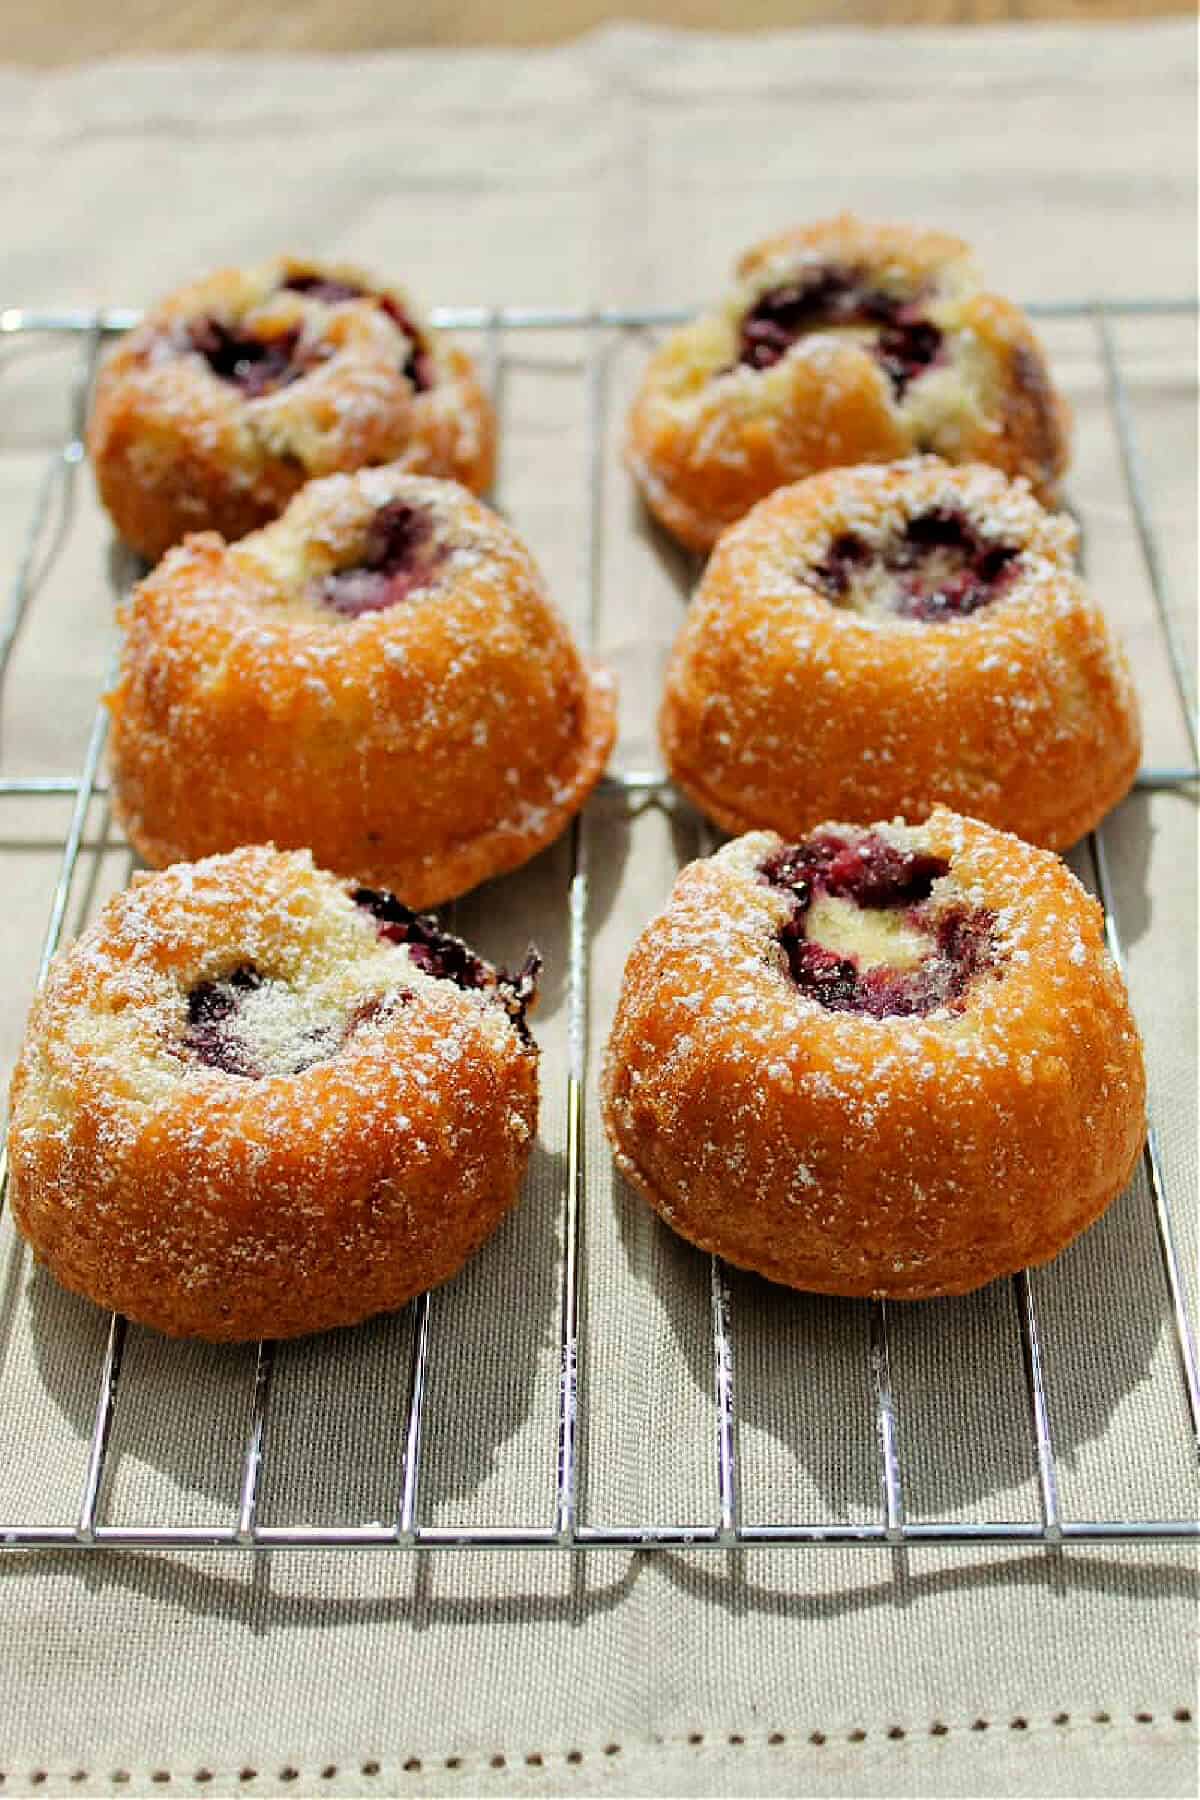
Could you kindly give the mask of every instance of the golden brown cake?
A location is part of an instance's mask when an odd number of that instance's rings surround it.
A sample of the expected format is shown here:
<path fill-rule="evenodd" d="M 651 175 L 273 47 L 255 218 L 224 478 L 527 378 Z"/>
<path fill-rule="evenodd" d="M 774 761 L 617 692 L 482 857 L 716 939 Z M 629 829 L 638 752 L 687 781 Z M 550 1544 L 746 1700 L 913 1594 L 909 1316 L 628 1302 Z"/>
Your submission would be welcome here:
<path fill-rule="evenodd" d="M 458 486 L 384 467 L 309 484 L 277 522 L 229 546 L 213 533 L 189 537 L 136 589 L 125 610 L 120 680 L 112 697 L 111 761 L 120 813 L 130 842 L 156 866 L 260 841 L 311 849 L 320 864 L 397 893 L 412 906 L 434 905 L 525 861 L 558 835 L 601 776 L 615 732 L 615 693 L 607 675 L 583 662 L 526 547 L 497 516 Z"/>
<path fill-rule="evenodd" d="M 1121 978 L 1106 949 L 1100 909 L 1055 855 L 939 807 L 924 825 L 822 826 L 798 843 L 750 833 L 682 871 L 666 909 L 645 930 L 628 961 L 603 1075 L 605 1119 L 620 1170 L 680 1235 L 736 1264 L 798 1289 L 908 1300 L 965 1291 L 1055 1255 L 1102 1212 L 1128 1182 L 1145 1136 L 1143 1055 Z"/>
<path fill-rule="evenodd" d="M 224 269 L 162 300 L 106 357 L 98 376 L 87 441 L 101 497 L 123 539 L 151 562 L 190 531 L 213 529 L 233 540 L 275 518 L 307 479 L 394 461 L 415 472 L 456 479 L 476 492 L 485 492 L 493 477 L 494 415 L 469 356 L 426 325 L 409 294 L 350 266 L 282 256 L 253 269 Z"/>
<path fill-rule="evenodd" d="M 1025 486 L 983 466 L 955 468 L 928 457 L 894 465 L 828 471 L 772 495 L 726 533 L 711 558 L 670 660 L 659 726 L 667 762 L 678 785 L 729 833 L 766 827 L 795 838 L 831 816 L 863 823 L 897 814 L 920 820 L 937 801 L 1052 848 L 1072 844 L 1123 797 L 1135 777 L 1142 747 L 1137 705 L 1125 659 L 1075 571 L 1076 530 L 1069 518 L 1044 512 Z"/>
<path fill-rule="evenodd" d="M 12 1085 L 9 1136 L 13 1217 L 41 1261 L 64 1286 L 169 1334 L 220 1340 L 287 1337 L 357 1322 L 450 1278 L 514 1205 L 537 1125 L 537 1056 L 523 1019 L 537 969 L 533 958 L 517 979 L 499 976 L 459 941 L 381 892 L 355 888 L 315 868 L 308 854 L 282 854 L 255 847 L 136 879 L 55 962 L 31 1015 Z"/>
<path fill-rule="evenodd" d="M 1041 497 L 1052 500 L 1067 460 L 1068 410 L 1052 386 L 1041 347 L 1021 310 L 983 289 L 970 250 L 961 240 L 938 232 L 864 222 L 847 214 L 773 237 L 747 252 L 738 264 L 736 285 L 717 309 L 672 333 L 652 358 L 631 411 L 627 459 L 650 508 L 664 526 L 693 550 L 708 550 L 724 528 L 774 489 L 825 468 L 931 452 L 953 462 L 980 461 L 1028 478 Z"/>

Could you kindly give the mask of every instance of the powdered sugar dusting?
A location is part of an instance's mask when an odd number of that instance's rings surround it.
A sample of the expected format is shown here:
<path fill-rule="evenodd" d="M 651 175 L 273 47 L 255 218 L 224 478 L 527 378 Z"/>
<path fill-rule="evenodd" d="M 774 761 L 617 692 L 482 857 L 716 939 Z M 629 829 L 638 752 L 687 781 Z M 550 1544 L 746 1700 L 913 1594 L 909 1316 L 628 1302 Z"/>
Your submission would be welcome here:
<path fill-rule="evenodd" d="M 776 1278 L 837 1291 L 910 1295 L 967 1287 L 1056 1247 L 1047 1238 L 1070 1233 L 1124 1181 L 1142 1133 L 1140 1047 L 1119 976 L 1105 950 L 1100 910 L 1056 857 L 940 808 L 919 828 L 898 820 L 871 828 L 900 850 L 935 854 L 949 865 L 930 898 L 985 909 L 993 916 L 997 973 L 972 985 L 962 1006 L 907 1018 L 828 1011 L 792 983 L 780 939 L 792 915 L 792 899 L 762 876 L 783 845 L 773 833 L 750 833 L 682 873 L 666 910 L 648 927 L 630 959 L 605 1073 L 606 1116 L 622 1165 L 688 1237 Z M 1084 1121 L 1110 1116 L 1113 1136 L 1097 1144 Z"/>
<path fill-rule="evenodd" d="M 727 533 L 711 559 L 669 665 L 661 727 L 672 772 L 691 795 L 729 830 L 767 824 L 797 838 L 832 813 L 864 822 L 895 812 L 921 818 L 937 800 L 1054 846 L 1071 842 L 1122 795 L 1136 770 L 1141 743 L 1136 706 L 1125 661 L 1072 565 L 1077 534 L 1071 520 L 1041 510 L 1025 482 L 1009 482 L 996 470 L 923 458 L 892 465 L 828 471 L 769 496 Z M 833 604 L 814 576 L 849 537 L 870 557 L 904 532 L 912 520 L 941 513 L 962 516 L 982 546 L 1012 547 L 1011 576 L 993 601 L 966 616 L 906 617 L 884 606 L 863 609 Z"/>
<path fill-rule="evenodd" d="M 953 462 L 982 461 L 1031 478 L 1043 494 L 1052 493 L 1066 463 L 1065 415 L 1051 388 L 1040 348 L 1018 309 L 985 292 L 965 244 L 944 234 L 866 223 L 845 215 L 773 239 L 742 258 L 738 281 L 719 306 L 671 334 L 652 359 L 630 416 L 629 461 L 653 511 L 689 546 L 707 549 L 727 525 L 774 488 L 829 466 L 891 461 L 915 452 L 933 452 Z M 816 310 L 789 344 L 768 342 L 766 367 L 743 361 L 746 327 L 775 296 L 810 292 L 835 296 L 829 318 Z M 840 317 L 835 295 L 840 281 L 847 302 L 859 294 L 866 314 Z"/>
<path fill-rule="evenodd" d="M 166 298 L 108 354 L 100 371 L 89 429 L 89 446 L 103 498 L 126 539 L 153 560 L 188 531 L 213 527 L 234 538 L 277 515 L 307 478 L 398 460 L 417 472 L 458 478 L 476 491 L 485 491 L 492 474 L 494 419 L 473 365 L 465 353 L 427 327 L 409 296 L 345 265 L 321 265 L 286 256 L 246 270 L 223 270 Z"/>
<path fill-rule="evenodd" d="M 66 1283 L 166 1328 L 219 1337 L 314 1329 L 389 1306 L 450 1272 L 513 1200 L 536 1120 L 536 1058 L 489 974 L 485 986 L 468 991 L 426 972 L 403 945 L 385 943 L 343 883 L 315 869 L 310 856 L 254 848 L 138 878 L 55 963 L 34 1012 L 14 1083 L 10 1141 L 17 1221 Z M 199 1009 L 188 997 L 249 967 L 259 985 L 243 981 L 235 1045 L 258 1065 L 231 1070 L 202 1059 L 189 1041 Z"/>
<path fill-rule="evenodd" d="M 229 547 L 210 537 L 194 537 L 169 555 L 126 607 L 122 675 L 114 700 L 113 764 L 127 829 L 149 860 L 159 862 L 264 838 L 312 846 L 320 861 L 421 906 L 437 902 L 529 857 L 559 831 L 601 774 L 616 729 L 613 684 L 583 662 L 528 550 L 506 524 L 459 486 L 391 466 L 310 483 L 277 522 Z M 428 525 L 428 553 L 415 559 L 402 603 L 345 616 L 324 602 L 330 582 L 368 560 L 375 524 L 386 509 L 407 511 Z"/>

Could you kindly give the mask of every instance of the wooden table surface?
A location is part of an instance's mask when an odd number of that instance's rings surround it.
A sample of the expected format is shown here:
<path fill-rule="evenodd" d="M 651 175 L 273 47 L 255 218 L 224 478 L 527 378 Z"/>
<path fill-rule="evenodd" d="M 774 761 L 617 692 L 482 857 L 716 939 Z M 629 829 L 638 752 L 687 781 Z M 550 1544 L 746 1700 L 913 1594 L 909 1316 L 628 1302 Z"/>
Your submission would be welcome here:
<path fill-rule="evenodd" d="M 389 5 L 387 0 L 113 0 L 54 0 L 43 6 L 0 0 L 0 60 L 53 67 L 99 56 L 194 50 L 359 51 L 401 47 L 446 47 L 489 44 L 530 45 L 562 41 L 614 17 L 695 28 L 745 30 L 814 24 L 949 25 L 1046 20 L 1109 20 L 1190 14 L 1194 8 L 1180 0 L 658 0 L 658 4 L 622 6 L 607 0 L 462 0 L 442 6 L 431 0 Z"/>

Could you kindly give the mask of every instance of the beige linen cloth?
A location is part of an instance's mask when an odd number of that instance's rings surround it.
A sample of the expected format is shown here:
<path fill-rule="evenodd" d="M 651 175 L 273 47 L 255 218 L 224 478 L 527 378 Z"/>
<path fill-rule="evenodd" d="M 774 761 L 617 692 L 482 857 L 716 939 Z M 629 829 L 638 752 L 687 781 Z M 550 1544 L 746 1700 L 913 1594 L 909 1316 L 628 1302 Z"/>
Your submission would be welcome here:
<path fill-rule="evenodd" d="M 968 1548 L 671 1554 L 14 1554 L 0 1561 L 0 1767 L 7 1792 L 825 1794 L 1180 1794 L 1194 1790 L 1194 1557 L 1182 1549 Z M 1025 299 L 1186 294 L 1192 289 L 1193 30 L 1192 27 L 707 39 L 627 27 L 551 52 L 109 64 L 54 76 L 0 72 L 5 305 L 139 305 L 198 270 L 289 246 L 352 255 L 442 304 L 689 306 L 718 291 L 737 248 L 770 229 L 844 206 L 956 228 L 976 243 L 995 284 Z M 459 927 L 510 959 L 535 935 L 546 957 L 543 1138 L 520 1213 L 434 1305 L 421 1519 L 444 1524 L 549 1524 L 554 1481 L 566 1052 L 565 845 L 459 906 Z M 582 1356 L 582 1517 L 596 1524 L 712 1523 L 716 1507 L 707 1265 L 615 1184 L 589 1099 Z M 621 765 L 646 766 L 662 660 L 684 608 L 688 568 L 644 522 L 618 460 L 621 415 L 647 348 L 644 335 L 613 331 L 592 374 L 579 333 L 510 335 L 499 362 L 505 431 L 497 500 L 530 539 L 579 629 L 589 615 L 588 406 L 601 405 L 603 530 L 595 566 L 595 642 L 623 679 Z M 1186 1417 L 1142 1180 L 1035 1286 L 1044 1331 L 1059 1479 L 1067 1517 L 1190 1517 L 1195 1506 Z M 752 1521 L 877 1519 L 880 1499 L 864 1309 L 732 1279 L 743 1518 Z M 1011 1289 L 1005 1283 L 971 1298 L 893 1312 L 893 1355 L 905 1504 L 912 1519 L 1037 1519 L 1037 1492 Z M 357 1523 L 395 1516 L 411 1323 L 404 1317 L 280 1351 L 267 1439 L 262 1522 Z M 1193 801 L 1180 793 L 1132 797 L 1106 830 L 1177 1227 L 1191 1268 L 1195 1157 Z M 100 1518 L 122 1524 L 230 1524 L 249 1412 L 252 1352 L 171 1345 L 131 1329 Z M 76 1517 L 105 1321 L 32 1270 L 5 1223 L 0 1241 L 0 1520 L 64 1523 Z M 58 555 L 28 609 L 2 695 L 0 771 L 57 773 L 78 767 L 111 640 L 110 539 L 84 473 Z M 1092 579 L 1131 648 L 1145 705 L 1148 763 L 1185 761 L 1186 738 L 1127 502 L 1096 331 L 1070 320 L 1043 329 L 1078 422 L 1072 496 L 1084 519 Z M 1192 320 L 1127 319 L 1115 327 L 1186 662 L 1195 584 Z M 607 797 L 589 814 L 592 1084 L 625 953 L 698 839 L 689 815 Z M 0 528 L 7 582 L 47 454 L 64 436 L 72 350 L 7 342 L 0 349 Z M 20 1039 L 68 803 L 2 799 L 5 1074 Z M 67 932 L 129 873 L 97 803 L 89 822 Z"/>

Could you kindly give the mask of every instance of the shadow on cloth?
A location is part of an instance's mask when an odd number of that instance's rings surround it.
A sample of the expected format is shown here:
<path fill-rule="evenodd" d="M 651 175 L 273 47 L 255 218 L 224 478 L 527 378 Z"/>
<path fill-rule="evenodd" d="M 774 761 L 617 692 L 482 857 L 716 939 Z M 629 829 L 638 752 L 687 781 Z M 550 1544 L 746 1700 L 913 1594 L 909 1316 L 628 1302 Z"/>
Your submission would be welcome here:
<path fill-rule="evenodd" d="M 1104 835 L 1107 850 L 1115 918 L 1122 943 L 1128 950 L 1140 943 L 1152 927 L 1152 901 L 1147 879 L 1151 867 L 1155 829 L 1152 817 L 1152 794 L 1134 789 L 1105 820 Z M 1073 866 L 1086 870 L 1086 879 L 1091 880 L 1091 858 L 1086 848 L 1082 848 L 1071 857 Z M 1196 791 L 1181 787 L 1171 796 L 1195 810 L 1198 798 Z"/>
<path fill-rule="evenodd" d="M 486 1499 L 489 1520 L 526 1517 L 530 1488 L 552 1497 L 558 1374 L 559 1235 L 566 1174 L 563 1154 L 540 1143 L 535 1147 L 521 1203 L 474 1260 L 431 1302 L 432 1338 L 421 1483 L 421 1516 L 428 1521 L 454 1500 Z M 264 1523 L 361 1523 L 395 1516 L 406 1420 L 413 1316 L 409 1312 L 279 1347 L 276 1354 L 260 1509 Z M 235 1506 L 253 1386 L 253 1348 L 172 1342 L 134 1326 L 129 1329 L 101 1505 L 124 1522 L 145 1522 L 166 1506 L 176 1522 L 182 1489 L 187 1523 L 208 1523 Z M 567 986 L 570 832 L 531 863 L 440 910 L 445 922 L 492 960 L 516 966 L 532 940 L 545 958 L 534 1029 L 543 1044 L 543 1108 L 562 1101 L 566 1060 L 558 1048 Z M 85 1444 L 92 1429 L 105 1319 L 38 1269 L 29 1275 L 26 1316 L 19 1295 L 27 1266 L 17 1245 L 8 1262 L 0 1345 L 28 1334 L 43 1388 Z M 616 804 L 600 853 L 592 856 L 588 915 L 594 927 L 607 917 L 619 889 L 629 833 Z M 85 846 L 75 878 L 73 918 L 78 930 L 93 910 L 104 858 L 113 848 L 106 806 L 97 843 Z M 535 1445 L 506 1458 L 501 1451 L 524 1431 Z M 114 584 L 127 579 L 125 551 L 113 549 Z M 145 1488 L 138 1465 L 168 1477 Z"/>
<path fill-rule="evenodd" d="M 435 1519 L 448 1504 L 487 1490 L 489 1514 L 512 1514 L 529 1490 L 528 1455 L 517 1455 L 515 1473 L 501 1453 L 539 1407 L 537 1439 L 547 1465 L 540 1485 L 548 1500 L 553 1491 L 553 1411 L 557 1396 L 558 1232 L 564 1179 L 563 1158 L 538 1145 L 532 1158 L 525 1198 L 467 1267 L 431 1299 L 431 1337 L 420 1492 L 421 1518 Z M 392 1519 L 398 1510 L 414 1308 L 355 1327 L 279 1345 L 276 1352 L 260 1500 L 262 1523 L 340 1524 Z M 250 1419 L 254 1348 L 174 1341 L 133 1325 L 129 1328 L 99 1517 L 123 1522 L 181 1521 L 230 1523 L 236 1506 L 241 1456 Z M 84 1442 L 92 1431 L 103 1315 L 37 1268 L 28 1283 L 28 1330 L 42 1385 Z M 170 1487 L 146 1477 L 146 1469 L 167 1476 Z"/>
<path fill-rule="evenodd" d="M 874 1520 L 880 1516 L 881 1494 L 866 1302 L 797 1293 L 739 1270 L 729 1270 L 743 1522 L 761 1523 Z M 1012 1284 L 1002 1280 L 969 1296 L 889 1307 L 889 1335 L 900 1461 L 909 1517 L 951 1518 L 992 1499 L 991 1517 L 1036 1519 L 1035 1460 Z M 1166 1320 L 1166 1297 L 1144 1175 L 1140 1170 L 1127 1193 L 1054 1264 L 1031 1277 L 1042 1326 L 1055 1449 L 1061 1468 L 1087 1443 L 1102 1437 L 1115 1410 L 1146 1378 Z M 695 1329 L 695 1295 L 706 1287 L 693 1270 L 708 1259 L 655 1220 L 654 1256 L 693 1265 L 659 1286 L 670 1324 L 701 1392 L 713 1394 L 714 1370 L 708 1333 Z M 615 1188 L 622 1237 L 635 1282 L 648 1255 L 640 1197 L 620 1181 Z"/>
<path fill-rule="evenodd" d="M 560 1557 L 543 1552 L 415 1553 L 364 1552 L 350 1559 L 360 1571 L 358 1593 L 338 1593 L 330 1570 L 348 1562 L 346 1551 L 175 1556 L 142 1552 L 74 1552 L 51 1550 L 37 1553 L 39 1571 L 73 1575 L 95 1592 L 118 1585 L 198 1618 L 220 1618 L 257 1635 L 275 1631 L 376 1623 L 465 1627 L 552 1622 L 579 1624 L 620 1607 L 642 1582 L 659 1576 L 680 1593 L 733 1612 L 810 1624 L 880 1607 L 890 1609 L 991 1587 L 1043 1591 L 1057 1603 L 1066 1594 L 1103 1593 L 1140 1601 L 1197 1596 L 1200 1580 L 1189 1561 L 1147 1561 L 1145 1554 L 961 1552 L 955 1566 L 912 1571 L 905 1551 L 813 1551 L 591 1552 Z M 471 1594 L 462 1576 L 462 1563 L 473 1553 L 502 1559 L 514 1576 L 501 1594 Z M 822 1583 L 817 1565 L 827 1569 L 832 1559 L 842 1570 L 880 1567 L 878 1576 Z M 0 1557 L 0 1582 L 29 1571 L 26 1558 Z M 770 1580 L 747 1579 L 746 1564 L 770 1573 Z M 944 1550 L 916 1554 L 946 1557 Z"/>

